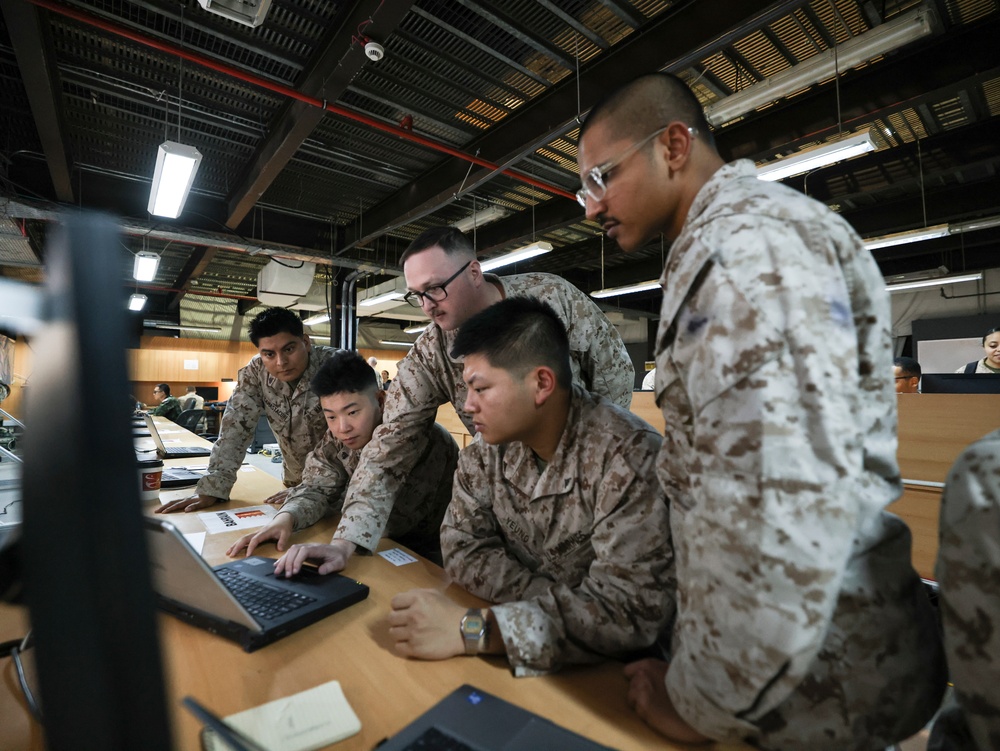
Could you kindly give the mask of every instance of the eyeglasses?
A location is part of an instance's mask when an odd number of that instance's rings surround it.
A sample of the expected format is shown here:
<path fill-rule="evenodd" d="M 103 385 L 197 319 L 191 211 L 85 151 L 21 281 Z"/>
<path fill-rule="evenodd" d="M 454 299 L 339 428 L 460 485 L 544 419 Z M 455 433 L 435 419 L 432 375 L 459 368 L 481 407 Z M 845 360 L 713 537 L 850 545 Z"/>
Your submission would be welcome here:
<path fill-rule="evenodd" d="M 437 285 L 431 286 L 422 292 L 414 291 L 409 291 L 403 296 L 403 300 L 410 305 L 414 307 L 422 307 L 423 303 L 425 299 L 435 302 L 440 302 L 447 298 L 447 292 L 446 287 L 468 268 L 472 261 L 470 260 L 457 270 L 453 275 L 443 282 Z"/>
<path fill-rule="evenodd" d="M 668 129 L 669 125 L 659 129 L 632 145 L 616 157 L 602 164 L 592 168 L 582 176 L 582 186 L 576 193 L 576 197 L 581 206 L 586 209 L 588 197 L 596 201 L 603 199 L 606 194 L 607 188 L 608 173 L 641 148 Z M 693 138 L 699 134 L 696 128 L 687 127 L 688 131 Z"/>

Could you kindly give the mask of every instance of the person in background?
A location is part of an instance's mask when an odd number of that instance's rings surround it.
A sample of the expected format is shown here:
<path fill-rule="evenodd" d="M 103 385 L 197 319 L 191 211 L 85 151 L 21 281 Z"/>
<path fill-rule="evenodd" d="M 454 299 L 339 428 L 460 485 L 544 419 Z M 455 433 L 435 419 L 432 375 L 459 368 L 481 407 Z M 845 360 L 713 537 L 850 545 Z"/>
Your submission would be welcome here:
<path fill-rule="evenodd" d="M 201 410 L 204 406 L 204 397 L 196 393 L 196 387 L 188 385 L 185 396 L 180 400 L 184 410 L 195 409 Z"/>
<path fill-rule="evenodd" d="M 388 371 L 386 370 L 381 370 L 381 376 L 382 386 L 383 390 L 387 390 L 391 382 Z"/>
<path fill-rule="evenodd" d="M 986 333 L 981 341 L 985 355 L 981 360 L 971 362 L 956 370 L 955 373 L 974 374 L 1000 374 L 1000 327 L 995 327 Z"/>
<path fill-rule="evenodd" d="M 154 399 L 157 401 L 157 406 L 148 413 L 154 416 L 162 416 L 175 422 L 183 410 L 179 400 L 170 394 L 170 386 L 165 383 L 159 383 L 154 387 L 153 392 Z"/>
<path fill-rule="evenodd" d="M 898 357 L 893 360 L 893 371 L 895 386 L 895 390 L 897 394 L 909 393 L 919 393 L 919 389 L 921 373 L 921 367 L 915 359 L 903 356 L 905 357 Z"/>
<path fill-rule="evenodd" d="M 935 713 L 944 690 L 945 666 L 933 609 L 911 562 L 911 535 L 904 522 L 883 510 L 902 493 L 896 457 L 896 402 L 887 376 L 891 369 L 889 300 L 880 271 L 856 232 L 829 208 L 782 184 L 759 180 L 752 161 L 723 162 L 697 97 L 678 77 L 658 73 L 641 76 L 594 107 L 582 127 L 578 155 L 585 213 L 628 253 L 665 238 L 671 243 L 660 282 L 664 290 L 655 349 L 655 394 L 666 424 L 657 472 L 668 498 L 676 563 L 678 612 L 669 662 L 649 659 L 626 666 L 630 703 L 648 724 L 673 740 L 745 742 L 758 748 L 811 751 L 884 748 L 919 731 Z"/>
<path fill-rule="evenodd" d="M 380 375 L 377 369 L 378 361 L 374 356 L 368 357 L 367 363 L 372 369 L 375 373 L 378 386 L 378 388 L 384 390 L 384 386 Z"/>
<path fill-rule="evenodd" d="M 628 408 L 634 384 L 634 369 L 623 341 L 612 323 L 588 296 L 562 278 L 547 274 L 529 274 L 500 277 L 483 273 L 474 248 L 466 236 L 454 227 L 439 227 L 423 231 L 400 257 L 408 290 L 404 298 L 410 305 L 421 307 L 431 321 L 399 364 L 393 388 L 387 394 L 383 424 L 376 430 L 351 480 L 340 523 L 331 545 L 339 551 L 336 571 L 342 569 L 357 548 L 370 553 L 376 548 L 403 481 L 423 451 L 429 424 L 435 421 L 439 405 L 450 402 L 471 434 L 475 434 L 474 421 L 463 411 L 468 389 L 462 378 L 463 363 L 449 355 L 456 335 L 464 321 L 508 296 L 527 296 L 548 301 L 564 324 L 570 340 L 572 380 L 592 392 Z"/>
<path fill-rule="evenodd" d="M 661 439 L 652 427 L 628 411 L 573 384 L 566 331 L 552 308 L 538 299 L 515 297 L 499 302 L 464 323 L 456 336 L 451 356 L 464 359 L 464 379 L 469 389 L 464 406 L 480 435 L 460 456 L 453 498 L 440 533 L 446 569 L 452 581 L 493 604 L 489 609 L 468 611 L 437 590 L 413 590 L 394 596 L 388 622 L 397 653 L 409 658 L 441 659 L 464 654 L 505 654 L 516 676 L 537 675 L 568 664 L 592 662 L 650 646 L 674 614 L 670 573 L 669 523 L 666 500 L 655 479 L 654 466 Z"/>
<path fill-rule="evenodd" d="M 256 315 L 248 327 L 249 338 L 259 351 L 238 374 L 238 382 L 223 415 L 219 438 L 213 446 L 207 474 L 197 483 L 195 495 L 162 505 L 156 513 L 191 512 L 227 501 L 261 415 L 265 414 L 281 450 L 283 466 L 283 481 L 287 489 L 299 484 L 307 455 L 325 437 L 327 427 L 319 401 L 309 387 L 309 382 L 326 359 L 339 350 L 312 344 L 298 316 L 292 310 L 269 308 Z M 281 503 L 287 491 L 282 491 L 264 502 Z"/>
<path fill-rule="evenodd" d="M 356 467 L 362 450 L 382 420 L 385 392 L 377 387 L 374 372 L 356 352 L 338 351 L 325 361 L 312 380 L 311 389 L 319 399 L 329 431 L 306 459 L 301 483 L 289 491 L 281 509 L 267 526 L 238 540 L 226 553 L 232 557 L 244 549 L 249 557 L 263 541 L 276 540 L 278 551 L 285 552 L 292 532 L 306 528 L 325 516 L 340 513 L 348 482 Z M 451 497 L 452 481 L 457 462 L 458 448 L 453 438 L 440 424 L 432 423 L 425 450 L 408 476 L 387 523 L 386 535 L 437 563 L 441 562 L 439 537 L 441 522 Z M 321 545 L 299 545 L 298 550 L 303 559 L 323 554 Z M 295 555 L 284 559 L 284 567 L 295 564 Z M 320 573 L 328 573 L 321 566 Z"/>

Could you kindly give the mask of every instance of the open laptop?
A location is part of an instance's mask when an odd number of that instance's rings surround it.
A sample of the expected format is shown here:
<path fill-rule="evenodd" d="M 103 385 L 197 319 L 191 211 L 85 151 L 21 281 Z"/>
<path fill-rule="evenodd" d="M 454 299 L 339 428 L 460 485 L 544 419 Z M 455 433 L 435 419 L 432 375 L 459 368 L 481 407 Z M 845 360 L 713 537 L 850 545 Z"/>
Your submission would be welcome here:
<path fill-rule="evenodd" d="M 541 749 L 557 749 L 561 751 L 607 751 L 608 748 L 572 732 L 542 717 L 469 685 L 462 685 L 394 736 L 377 747 L 377 751 L 406 751 L 419 749 L 423 751 L 537 751 Z"/>
<path fill-rule="evenodd" d="M 161 608 L 185 621 L 239 643 L 245 651 L 251 652 L 366 598 L 370 592 L 367 586 L 340 575 L 320 575 L 309 570 L 291 579 L 277 579 L 273 573 L 273 560 L 258 556 L 236 559 L 212 569 L 188 543 L 174 525 L 165 520 L 144 517 L 156 594 Z"/>
<path fill-rule="evenodd" d="M 185 458 L 207 456 L 211 456 L 211 449 L 202 447 L 169 447 L 165 446 L 162 439 L 159 434 L 154 421 L 150 415 L 146 414 L 144 418 L 146 425 L 157 448 L 156 450 L 159 457 L 163 459 L 172 458 Z"/>

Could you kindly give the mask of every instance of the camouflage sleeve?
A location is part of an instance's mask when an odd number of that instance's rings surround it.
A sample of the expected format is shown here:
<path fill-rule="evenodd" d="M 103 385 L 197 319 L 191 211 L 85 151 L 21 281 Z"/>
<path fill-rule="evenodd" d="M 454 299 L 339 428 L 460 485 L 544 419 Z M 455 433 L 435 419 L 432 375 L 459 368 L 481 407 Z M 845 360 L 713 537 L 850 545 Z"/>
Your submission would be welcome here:
<path fill-rule="evenodd" d="M 551 671 L 568 664 L 589 662 L 649 646 L 674 615 L 673 562 L 666 500 L 655 476 L 655 459 L 660 440 L 653 433 L 638 433 L 623 444 L 623 450 L 602 467 L 593 534 L 589 542 L 596 556 L 586 576 L 574 586 L 559 582 L 551 583 L 545 591 L 529 599 L 491 606 L 505 643 L 509 662 L 516 676 L 528 676 Z"/>
<path fill-rule="evenodd" d="M 720 328 L 689 374 L 699 384 L 693 391 L 693 439 L 700 448 L 698 465 L 689 467 L 690 508 L 672 510 L 675 543 L 687 561 L 706 561 L 706 565 L 687 567 L 684 585 L 685 607 L 679 617 L 675 650 L 667 677 L 667 691 L 682 717 L 704 733 L 753 732 L 752 722 L 778 706 L 802 682 L 824 642 L 868 497 L 865 484 L 874 480 L 858 474 L 864 460 L 849 379 L 829 374 L 851 372 L 838 358 L 850 356 L 853 327 L 822 324 L 823 347 L 793 359 L 779 330 L 767 325 L 731 282 L 720 284 L 718 294 L 742 301 L 715 317 L 733 328 L 728 332 Z M 788 602 L 802 605 L 789 610 Z"/>
<path fill-rule="evenodd" d="M 554 583 L 550 578 L 534 573 L 508 550 L 492 509 L 493 488 L 502 478 L 494 478 L 488 467 L 490 453 L 496 450 L 478 443 L 474 443 L 459 453 L 458 464 L 454 477 L 452 499 L 441 526 L 440 541 L 446 570 L 452 579 L 469 592 L 491 602 L 504 602 L 543 593 Z"/>
<path fill-rule="evenodd" d="M 439 365 L 436 347 L 440 333 L 436 326 L 427 331 L 399 364 L 396 378 L 391 389 L 387 392 L 382 424 L 375 431 L 371 440 L 362 451 L 359 463 L 351 479 L 346 496 L 340 525 L 334 535 L 334 539 L 344 539 L 354 543 L 362 551 L 372 552 L 378 545 L 395 502 L 416 462 L 426 449 L 429 429 L 436 417 L 437 406 L 451 400 L 441 381 L 443 364 Z"/>
<path fill-rule="evenodd" d="M 227 499 L 234 484 L 260 417 L 264 410 L 263 400 L 257 370 L 252 362 L 238 372 L 238 384 L 227 404 L 222 420 L 219 436 L 213 447 L 207 474 L 198 483 L 196 489 L 198 494 Z"/>
<path fill-rule="evenodd" d="M 940 605 L 948 665 L 957 703 L 978 749 L 1000 748 L 1000 694 L 996 689 L 998 664 L 1000 660 L 1000 631 L 995 626 L 1000 620 L 1000 548 L 997 543 L 1000 538 L 1000 431 L 996 431 L 971 445 L 960 455 L 948 475 L 940 512 L 940 547 L 935 571 L 940 587 Z"/>
<path fill-rule="evenodd" d="M 315 523 L 325 516 L 341 512 L 345 488 L 349 480 L 349 474 L 341 461 L 336 457 L 336 444 L 328 433 L 323 440 L 306 458 L 303 473 L 302 482 L 297 486 L 290 489 L 281 511 L 291 514 L 294 521 L 294 530 L 298 531 Z"/>

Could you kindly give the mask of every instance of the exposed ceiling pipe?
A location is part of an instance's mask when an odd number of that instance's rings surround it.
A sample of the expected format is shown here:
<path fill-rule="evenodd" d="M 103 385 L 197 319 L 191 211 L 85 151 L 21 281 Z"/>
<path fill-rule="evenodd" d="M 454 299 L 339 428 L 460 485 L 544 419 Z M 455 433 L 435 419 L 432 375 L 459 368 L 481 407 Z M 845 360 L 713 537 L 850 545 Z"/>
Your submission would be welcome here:
<path fill-rule="evenodd" d="M 394 136 L 503 174 L 514 179 L 570 200 L 576 200 L 574 194 L 563 189 L 514 170 L 502 169 L 498 165 L 442 143 L 397 126 L 388 124 L 321 99 L 303 94 L 290 87 L 270 81 L 160 40 L 154 39 L 119 25 L 49 0 L 26 0 L 31 4 L 155 49 L 173 55 L 250 84 L 313 106 Z"/>
<path fill-rule="evenodd" d="M 356 282 L 365 272 L 357 269 L 346 276 L 341 289 L 340 348 L 347 350 L 355 349 L 357 326 L 354 301 L 355 297 Z"/>

